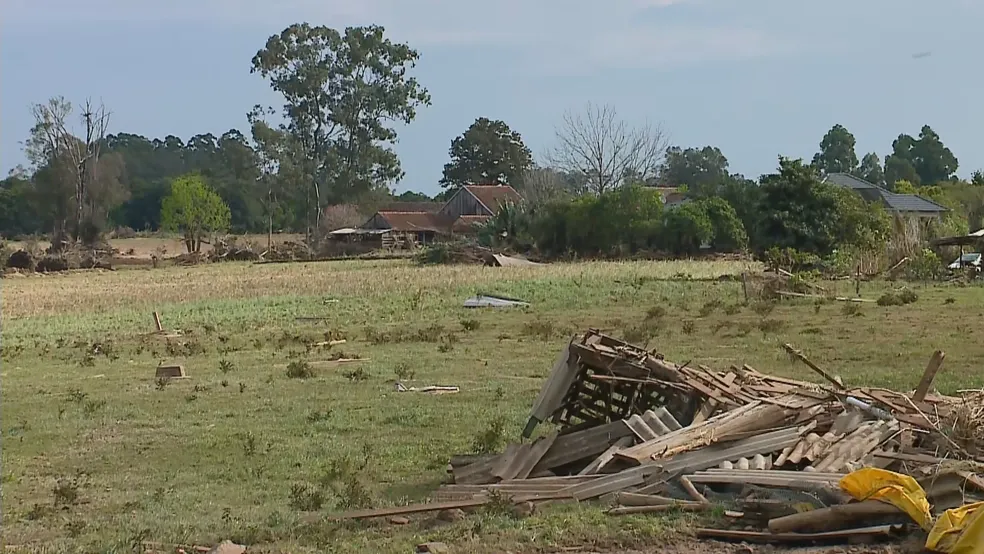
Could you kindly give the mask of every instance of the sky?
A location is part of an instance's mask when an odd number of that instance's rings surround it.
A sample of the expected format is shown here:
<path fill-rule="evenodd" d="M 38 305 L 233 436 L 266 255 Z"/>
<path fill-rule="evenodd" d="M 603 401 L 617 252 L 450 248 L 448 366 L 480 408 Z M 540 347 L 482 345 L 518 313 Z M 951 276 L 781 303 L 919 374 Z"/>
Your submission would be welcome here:
<path fill-rule="evenodd" d="M 824 133 L 835 124 L 845 125 L 857 138 L 858 158 L 872 151 L 884 156 L 899 133 L 917 134 L 924 124 L 930 125 L 959 159 L 961 177 L 984 167 L 984 73 L 979 70 L 984 47 L 979 34 L 984 15 L 984 0 L 523 0 L 169 0 L 163 3 L 146 0 L 4 0 L 0 11 L 0 168 L 4 172 L 25 161 L 21 145 L 31 126 L 30 105 L 60 95 L 78 103 L 89 97 L 103 101 L 112 112 L 111 131 L 155 137 L 247 130 L 246 113 L 256 104 L 280 106 L 279 98 L 259 75 L 250 75 L 250 60 L 270 36 L 297 22 L 336 27 L 383 24 L 389 37 L 418 49 L 421 58 L 413 73 L 431 93 L 433 105 L 420 110 L 416 121 L 399 131 L 398 151 L 406 176 L 394 188 L 436 193 L 451 141 L 479 117 L 501 119 L 520 133 L 538 158 L 555 145 L 555 131 L 566 111 L 581 112 L 587 103 L 608 104 L 627 122 L 658 124 L 673 143 L 682 147 L 712 145 L 721 148 L 734 170 L 752 178 L 774 170 L 779 156 L 812 158 Z"/>

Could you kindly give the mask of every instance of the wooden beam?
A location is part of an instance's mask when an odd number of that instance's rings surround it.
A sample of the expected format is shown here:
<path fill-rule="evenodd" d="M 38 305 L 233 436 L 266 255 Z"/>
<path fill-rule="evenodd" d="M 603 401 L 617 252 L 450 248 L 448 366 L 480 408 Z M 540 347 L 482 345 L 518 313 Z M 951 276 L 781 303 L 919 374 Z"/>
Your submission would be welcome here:
<path fill-rule="evenodd" d="M 938 350 L 933 353 L 921 379 L 912 398 L 916 402 L 922 402 L 925 398 L 936 376 L 943 364 L 945 357 L 945 352 Z"/>

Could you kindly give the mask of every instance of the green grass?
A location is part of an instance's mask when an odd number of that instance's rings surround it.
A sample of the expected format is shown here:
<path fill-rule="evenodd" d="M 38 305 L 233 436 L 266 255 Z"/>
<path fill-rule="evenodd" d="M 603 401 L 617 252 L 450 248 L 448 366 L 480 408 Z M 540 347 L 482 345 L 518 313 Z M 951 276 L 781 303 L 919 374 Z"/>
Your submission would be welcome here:
<path fill-rule="evenodd" d="M 972 337 L 984 305 L 984 288 L 911 285 L 919 300 L 905 305 L 864 304 L 850 312 L 837 302 L 745 303 L 740 283 L 712 278 L 745 269 L 745 265 L 685 262 L 587 263 L 533 268 L 411 267 L 402 262 L 258 265 L 239 264 L 10 279 L 3 280 L 2 538 L 5 543 L 52 551 L 130 550 L 133 541 L 210 544 L 227 538 L 280 551 L 407 552 L 416 541 L 442 540 L 469 552 L 523 551 L 586 544 L 600 548 L 651 543 L 680 526 L 681 520 L 644 517 L 609 518 L 596 506 L 553 505 L 524 520 L 480 512 L 451 525 L 416 516 L 407 527 L 376 522 L 337 524 L 327 516 L 346 507 L 391 505 L 425 499 L 441 482 L 449 456 L 474 450 L 479 436 L 501 418 L 506 439 L 517 438 L 539 387 L 570 333 L 594 326 L 648 345 L 672 359 L 722 368 L 745 362 L 763 371 L 810 379 L 807 368 L 793 364 L 779 346 L 787 341 L 851 385 L 878 385 L 907 390 L 914 387 L 933 349 L 946 350 L 946 365 L 936 384 L 945 391 L 981 385 L 984 344 Z M 466 310 L 460 302 L 479 290 L 530 300 L 528 310 Z M 397 379 L 409 385 L 458 385 L 461 393 L 437 396 L 395 392 Z M 153 371 L 160 360 L 184 365 L 190 378 L 158 383 Z M 151 335 L 153 310 L 160 311 L 166 328 L 185 331 L 180 339 Z M 865 283 L 861 295 L 874 300 L 893 288 L 889 283 Z M 348 342 L 329 349 L 308 347 L 315 342 L 342 337 Z M 834 294 L 849 295 L 851 283 L 824 283 Z M 361 363 L 339 365 L 327 362 L 339 356 L 367 358 Z M 324 317 L 324 321 L 297 321 L 296 317 Z"/>

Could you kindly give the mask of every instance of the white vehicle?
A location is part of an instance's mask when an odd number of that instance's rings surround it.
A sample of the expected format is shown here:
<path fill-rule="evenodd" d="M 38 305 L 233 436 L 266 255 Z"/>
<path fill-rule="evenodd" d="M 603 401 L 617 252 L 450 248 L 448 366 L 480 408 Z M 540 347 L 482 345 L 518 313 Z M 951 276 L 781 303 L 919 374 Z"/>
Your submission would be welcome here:
<path fill-rule="evenodd" d="M 958 270 L 965 267 L 972 267 L 978 271 L 981 271 L 982 267 L 982 253 L 965 253 L 946 267 L 951 270 Z"/>

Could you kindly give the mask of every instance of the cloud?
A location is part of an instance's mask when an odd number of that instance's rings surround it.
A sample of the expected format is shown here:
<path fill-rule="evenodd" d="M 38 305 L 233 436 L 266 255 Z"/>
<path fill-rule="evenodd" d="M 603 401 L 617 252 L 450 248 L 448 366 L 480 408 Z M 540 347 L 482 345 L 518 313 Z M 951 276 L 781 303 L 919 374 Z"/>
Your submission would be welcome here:
<path fill-rule="evenodd" d="M 709 11 L 685 14 L 686 8 L 723 0 L 500 0 L 293 0 L 170 0 L 164 3 L 127 0 L 6 0 L 4 26 L 16 27 L 21 24 L 145 24 L 181 22 L 276 32 L 292 22 L 301 21 L 338 27 L 372 23 L 383 24 L 394 39 L 405 41 L 421 49 L 467 47 L 499 48 L 520 54 L 527 65 L 548 67 L 558 71 L 604 66 L 619 67 L 650 67 L 672 63 L 691 63 L 707 60 L 742 58 L 768 54 L 772 45 L 764 33 L 753 29 L 706 21 Z"/>

